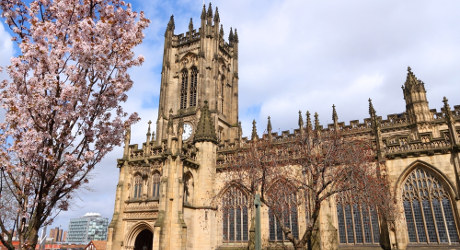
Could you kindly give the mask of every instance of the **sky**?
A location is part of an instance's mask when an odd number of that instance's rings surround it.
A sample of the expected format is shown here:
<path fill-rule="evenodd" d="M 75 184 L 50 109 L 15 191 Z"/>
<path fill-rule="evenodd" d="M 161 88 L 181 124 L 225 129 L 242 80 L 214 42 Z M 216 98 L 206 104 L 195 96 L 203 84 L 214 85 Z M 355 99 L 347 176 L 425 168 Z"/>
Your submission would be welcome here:
<path fill-rule="evenodd" d="M 368 99 L 372 98 L 377 113 L 385 118 L 387 114 L 401 113 L 406 110 L 401 86 L 405 83 L 408 65 L 418 78 L 424 81 L 430 108 L 441 109 L 443 96 L 447 97 L 451 106 L 460 105 L 460 14 L 460 1 L 451 0 L 432 1 L 327 0 L 321 1 L 299 0 L 218 0 L 211 3 L 218 7 L 221 21 L 227 38 L 230 27 L 237 28 L 239 39 L 239 112 L 244 136 L 250 136 L 253 118 L 257 121 L 259 136 L 266 128 L 267 116 L 271 116 L 273 131 L 291 130 L 298 128 L 298 113 L 300 109 L 305 119 L 306 110 L 319 113 L 320 121 L 323 127 L 332 122 L 332 105 L 335 104 L 340 121 L 363 120 L 368 117 Z M 170 15 L 175 17 L 175 34 L 187 32 L 189 19 L 193 18 L 195 28 L 199 27 L 201 10 L 204 2 L 200 0 L 179 0 L 175 1 L 153 0 L 128 0 L 136 11 L 144 11 L 151 22 L 142 45 L 136 47 L 136 53 L 146 57 L 144 65 L 130 70 L 134 85 L 128 93 L 128 101 L 122 105 L 129 112 L 138 112 L 142 120 L 132 127 L 132 143 L 144 143 L 149 119 L 155 124 L 158 107 L 164 34 Z M 61 213 L 56 217 L 53 225 L 67 229 L 70 218 L 80 217 L 89 212 L 97 212 L 111 220 L 119 168 L 116 168 L 116 159 L 122 156 L 121 145 L 105 157 L 92 174 L 88 188 L 79 190 L 69 210 Z M 7 66 L 10 56 L 17 54 L 9 39 L 5 23 L 0 28 L 0 66 Z"/>

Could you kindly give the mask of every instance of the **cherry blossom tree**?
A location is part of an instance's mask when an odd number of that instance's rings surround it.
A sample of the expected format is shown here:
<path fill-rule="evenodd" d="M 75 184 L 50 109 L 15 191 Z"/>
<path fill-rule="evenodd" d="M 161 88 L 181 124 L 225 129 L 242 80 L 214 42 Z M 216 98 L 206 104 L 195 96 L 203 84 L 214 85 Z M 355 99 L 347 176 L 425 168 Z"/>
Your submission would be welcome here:
<path fill-rule="evenodd" d="M 11 250 L 13 232 L 17 232 L 22 249 L 35 249 L 40 227 L 49 224 L 59 210 L 67 210 L 75 190 L 88 182 L 88 174 L 103 157 L 123 140 L 124 129 L 139 119 L 136 114 L 127 114 L 120 105 L 127 100 L 126 92 L 133 86 L 127 69 L 142 64 L 143 56 L 136 57 L 132 49 L 143 41 L 144 31 L 150 21 L 141 13 L 134 12 L 129 4 L 119 0 L 0 0 L 1 14 L 11 30 L 20 52 L 18 56 L 11 59 L 11 64 L 6 70 L 10 78 L 0 83 L 1 107 L 6 110 L 5 120 L 0 125 L 0 164 L 3 177 L 1 199 L 2 211 L 4 211 L 6 192 L 11 200 L 7 208 L 14 216 L 0 212 L 1 242 Z"/>
<path fill-rule="evenodd" d="M 269 209 L 269 216 L 277 220 L 276 225 L 282 229 L 283 239 L 290 241 L 295 249 L 313 249 L 314 241 L 321 209 L 325 203 L 337 197 L 348 200 L 354 204 L 364 204 L 378 209 L 382 217 L 392 216 L 393 207 L 388 190 L 388 184 L 385 177 L 380 175 L 372 145 L 368 138 L 363 138 L 348 136 L 337 129 L 331 130 L 314 129 L 308 124 L 307 128 L 300 133 L 279 139 L 266 135 L 261 139 L 254 139 L 243 144 L 239 149 L 226 152 L 221 158 L 221 171 L 227 181 L 226 185 L 236 186 L 251 196 L 253 201 L 255 195 L 259 193 L 261 203 Z M 298 207 L 303 207 L 306 217 L 306 224 L 304 232 L 292 232 L 296 230 L 289 226 L 290 221 L 298 219 L 289 218 L 291 212 L 296 211 Z"/>

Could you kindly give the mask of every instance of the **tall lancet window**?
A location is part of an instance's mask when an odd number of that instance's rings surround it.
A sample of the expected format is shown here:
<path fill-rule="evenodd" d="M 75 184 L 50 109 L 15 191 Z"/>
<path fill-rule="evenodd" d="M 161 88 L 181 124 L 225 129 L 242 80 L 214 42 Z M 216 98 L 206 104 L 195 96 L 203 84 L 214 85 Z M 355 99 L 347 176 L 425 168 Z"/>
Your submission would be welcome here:
<path fill-rule="evenodd" d="M 196 67 L 195 66 L 191 68 L 190 85 L 190 106 L 192 107 L 196 106 L 197 96 L 197 85 L 198 71 Z"/>
<path fill-rule="evenodd" d="M 181 109 L 185 109 L 187 106 L 187 100 L 188 82 L 188 72 L 185 68 L 182 72 L 181 86 L 180 99 L 180 107 Z"/>
<path fill-rule="evenodd" d="M 404 210 L 406 219 L 408 236 L 411 243 L 432 243 L 436 244 L 441 243 L 458 243 L 459 239 L 451 198 L 439 179 L 429 172 L 421 168 L 416 168 L 408 176 L 404 183 L 402 193 Z"/>
<path fill-rule="evenodd" d="M 269 215 L 269 241 L 282 241 L 287 240 L 281 226 L 282 224 L 285 227 L 290 229 L 294 237 L 298 239 L 299 235 L 298 226 L 298 218 L 297 199 L 296 190 L 291 186 L 283 181 L 279 181 L 270 187 L 268 194 L 273 202 L 270 204 Z"/>
<path fill-rule="evenodd" d="M 225 193 L 222 199 L 223 233 L 223 240 L 226 242 L 235 242 L 248 241 L 248 203 L 247 196 L 239 189 L 233 186 L 232 185 Z"/>
<path fill-rule="evenodd" d="M 153 198 L 159 198 L 160 179 L 160 174 L 157 172 L 156 171 L 153 175 L 153 179 L 152 181 L 153 187 L 152 194 Z"/>
<path fill-rule="evenodd" d="M 224 102 L 225 96 L 225 83 L 224 85 L 225 78 L 223 78 L 221 84 L 221 110 L 223 114 L 224 112 L 224 104 L 225 100 Z"/>
<path fill-rule="evenodd" d="M 142 181 L 143 181 L 141 176 L 140 175 L 136 175 L 134 179 L 134 191 L 133 198 L 141 198 L 142 192 Z"/>
<path fill-rule="evenodd" d="M 340 243 L 351 244 L 378 244 L 380 239 L 378 216 L 375 208 L 365 203 L 356 203 L 351 194 L 341 194 L 336 198 L 337 204 L 338 227 L 339 241 Z"/>

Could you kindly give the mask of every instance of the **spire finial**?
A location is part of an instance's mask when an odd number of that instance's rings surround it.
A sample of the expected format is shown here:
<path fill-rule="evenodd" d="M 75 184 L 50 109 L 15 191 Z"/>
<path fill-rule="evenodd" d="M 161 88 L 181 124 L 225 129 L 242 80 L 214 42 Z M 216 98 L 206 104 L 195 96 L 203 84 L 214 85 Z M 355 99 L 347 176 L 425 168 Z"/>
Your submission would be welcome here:
<path fill-rule="evenodd" d="M 302 113 L 299 109 L 299 116 L 298 121 L 299 129 L 302 131 L 304 124 L 302 114 Z"/>
<path fill-rule="evenodd" d="M 190 20 L 189 25 L 189 29 L 190 35 L 191 35 L 194 29 L 193 25 L 193 21 L 191 17 Z"/>
<path fill-rule="evenodd" d="M 146 123 L 149 125 L 149 126 L 147 130 L 147 135 L 146 133 L 147 138 L 146 142 L 148 143 L 150 142 L 150 138 L 152 135 L 152 133 L 150 133 L 150 124 L 152 124 L 152 121 L 148 120 L 150 121 Z"/>
<path fill-rule="evenodd" d="M 448 99 L 444 96 L 443 98 L 444 108 L 443 110 L 445 115 L 448 120 L 450 120 L 452 116 L 452 114 L 449 103 L 448 104 Z"/>
<path fill-rule="evenodd" d="M 234 42 L 237 43 L 239 42 L 237 31 L 236 27 L 235 29 L 234 38 Z"/>
<path fill-rule="evenodd" d="M 228 38 L 230 44 L 230 46 L 233 42 L 234 37 L 232 27 L 230 27 L 229 37 Z"/>
<path fill-rule="evenodd" d="M 269 116 L 268 116 L 267 131 L 269 135 L 271 135 L 272 129 L 271 121 L 271 117 Z"/>
<path fill-rule="evenodd" d="M 167 26 L 167 30 L 174 31 L 175 28 L 174 15 L 171 15 L 170 19 Z"/>
<path fill-rule="evenodd" d="M 218 8 L 216 7 L 214 18 L 214 22 L 217 23 L 221 22 L 220 21 L 219 12 L 218 13 Z"/>
<path fill-rule="evenodd" d="M 311 115 L 309 111 L 307 111 L 306 113 L 306 117 L 307 121 L 306 119 L 307 124 L 306 125 L 307 131 L 313 130 L 312 129 L 312 124 L 310 115 Z"/>
<path fill-rule="evenodd" d="M 338 116 L 336 111 L 336 107 L 333 103 L 332 107 L 333 109 L 332 119 L 335 125 L 337 125 L 338 120 Z"/>
<path fill-rule="evenodd" d="M 318 114 L 316 111 L 314 115 L 315 121 L 314 120 L 315 124 L 315 130 L 319 130 L 320 129 L 319 118 Z"/>
<path fill-rule="evenodd" d="M 376 112 L 374 108 L 372 103 L 372 99 L 370 97 L 369 99 L 369 114 L 371 118 L 375 117 L 376 116 Z"/>
<path fill-rule="evenodd" d="M 213 14 L 212 9 L 212 5 L 210 1 L 208 8 L 207 15 L 208 18 L 212 18 Z"/>
<path fill-rule="evenodd" d="M 221 23 L 220 30 L 220 36 L 223 40 L 224 38 L 224 33 L 223 26 Z"/>
<path fill-rule="evenodd" d="M 207 100 L 204 100 L 204 105 L 201 109 L 201 113 L 199 121 L 197 127 L 196 133 L 194 138 L 196 143 L 197 142 L 208 141 L 217 144 L 217 136 L 216 136 L 214 123 L 212 119 Z"/>
<path fill-rule="evenodd" d="M 252 125 L 253 123 L 252 132 L 251 139 L 253 140 L 257 140 L 259 138 L 257 133 L 256 122 L 254 118 Z"/>
<path fill-rule="evenodd" d="M 206 6 L 207 5 L 203 4 L 203 7 L 201 15 L 201 19 L 204 20 L 206 17 Z"/>

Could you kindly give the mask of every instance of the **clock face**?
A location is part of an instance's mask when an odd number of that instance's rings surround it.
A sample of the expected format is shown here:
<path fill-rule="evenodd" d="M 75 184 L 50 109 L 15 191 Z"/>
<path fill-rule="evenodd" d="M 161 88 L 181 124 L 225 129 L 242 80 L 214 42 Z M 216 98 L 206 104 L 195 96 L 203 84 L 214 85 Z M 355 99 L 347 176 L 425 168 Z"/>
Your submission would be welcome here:
<path fill-rule="evenodd" d="M 191 124 L 189 123 L 184 123 L 182 138 L 183 140 L 187 140 L 191 137 L 193 130 L 193 128 Z"/>

